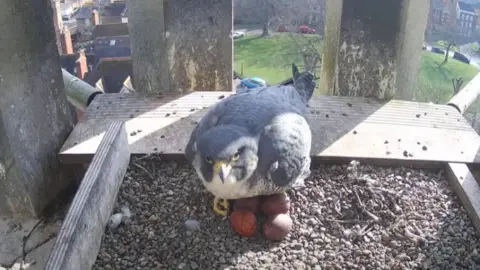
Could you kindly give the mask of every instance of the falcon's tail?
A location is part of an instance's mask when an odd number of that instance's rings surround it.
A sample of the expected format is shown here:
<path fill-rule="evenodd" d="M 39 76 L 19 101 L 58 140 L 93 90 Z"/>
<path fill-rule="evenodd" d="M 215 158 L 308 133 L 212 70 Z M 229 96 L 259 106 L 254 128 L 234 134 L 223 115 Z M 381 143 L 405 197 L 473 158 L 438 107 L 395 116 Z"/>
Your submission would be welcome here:
<path fill-rule="evenodd" d="M 308 102 L 312 96 L 316 85 L 314 81 L 314 77 L 312 73 L 307 71 L 303 72 L 300 73 L 297 66 L 293 63 L 292 62 L 293 84 L 294 86 L 297 91 L 305 102 L 305 103 L 309 103 Z"/>

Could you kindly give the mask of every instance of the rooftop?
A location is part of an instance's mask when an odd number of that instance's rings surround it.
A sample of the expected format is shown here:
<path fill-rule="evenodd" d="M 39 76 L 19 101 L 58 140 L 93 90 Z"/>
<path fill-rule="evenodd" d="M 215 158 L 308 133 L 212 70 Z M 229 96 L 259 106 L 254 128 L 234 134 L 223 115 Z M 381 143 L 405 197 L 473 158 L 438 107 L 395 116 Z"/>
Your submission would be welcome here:
<path fill-rule="evenodd" d="M 92 17 L 92 13 L 94 9 L 97 9 L 93 6 L 82 6 L 76 10 L 73 16 L 73 18 L 78 19 L 89 19 Z"/>
<path fill-rule="evenodd" d="M 468 3 L 467 3 L 460 1 L 458 3 L 459 9 L 466 12 L 470 12 L 475 13 L 475 11 L 473 7 Z"/>
<path fill-rule="evenodd" d="M 116 17 L 121 16 L 126 6 L 126 5 L 125 1 L 119 1 L 112 3 L 104 7 L 104 14 L 105 16 Z"/>
<path fill-rule="evenodd" d="M 129 34 L 128 29 L 128 25 L 125 23 L 115 23 L 111 24 L 104 24 L 96 25 L 93 30 L 92 33 L 92 39 L 95 39 L 101 37 L 123 36 L 127 35 Z"/>

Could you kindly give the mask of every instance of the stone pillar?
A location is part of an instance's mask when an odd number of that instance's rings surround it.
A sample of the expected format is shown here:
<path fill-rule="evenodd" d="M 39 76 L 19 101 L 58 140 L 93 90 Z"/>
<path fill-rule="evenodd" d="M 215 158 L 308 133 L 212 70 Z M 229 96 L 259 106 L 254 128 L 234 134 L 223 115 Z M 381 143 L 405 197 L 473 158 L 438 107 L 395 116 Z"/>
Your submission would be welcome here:
<path fill-rule="evenodd" d="M 141 1 L 133 0 L 128 0 L 127 5 L 129 9 L 128 20 L 128 24 L 131 47 L 132 62 L 133 68 L 133 75 L 135 79 L 135 89 L 139 92 L 159 92 L 170 91 L 170 81 L 168 60 L 166 53 L 165 28 L 164 15 L 164 0 L 145 0 Z"/>
<path fill-rule="evenodd" d="M 61 38 L 60 40 L 62 48 L 62 54 L 66 55 L 69 54 L 73 54 L 73 45 L 72 43 L 70 30 L 66 27 L 65 26 L 60 36 Z"/>
<path fill-rule="evenodd" d="M 61 13 L 60 3 L 59 0 L 52 0 L 53 16 L 54 25 L 56 36 L 56 41 L 59 53 L 61 54 L 62 50 L 61 39 L 60 33 L 61 35 L 61 30 L 63 27 L 63 23 Z"/>
<path fill-rule="evenodd" d="M 57 154 L 73 127 L 73 112 L 67 104 L 55 36 L 51 0 L 26 1 L 2 0 L 0 5 L 0 56 L 0 216 L 13 217 L 38 217 L 46 205 L 67 185 L 74 179 L 61 168 L 57 158 Z"/>
<path fill-rule="evenodd" d="M 422 49 L 422 45 L 429 11 L 429 0 L 327 0 L 327 11 L 322 66 L 322 72 L 320 82 L 320 91 L 324 94 L 348 96 L 366 96 L 387 99 L 393 98 L 407 100 L 412 100 L 416 86 L 416 82 Z"/>
<path fill-rule="evenodd" d="M 127 2 L 129 10 L 128 21 L 132 54 L 135 90 L 145 92 L 178 91 L 182 92 L 195 91 L 233 91 L 233 43 L 230 35 L 233 25 L 233 9 L 231 0 L 203 1 L 178 0 L 174 1 L 154 0 L 147 0 L 139 1 L 131 0 Z"/>

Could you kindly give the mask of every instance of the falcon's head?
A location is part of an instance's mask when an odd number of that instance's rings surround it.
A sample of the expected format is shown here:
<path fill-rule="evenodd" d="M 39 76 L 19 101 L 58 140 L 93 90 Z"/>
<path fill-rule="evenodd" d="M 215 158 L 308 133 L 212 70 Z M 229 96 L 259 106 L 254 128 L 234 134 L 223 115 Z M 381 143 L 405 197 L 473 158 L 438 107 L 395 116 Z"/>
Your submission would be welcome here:
<path fill-rule="evenodd" d="M 196 154 L 193 165 L 201 178 L 206 182 L 214 185 L 235 184 L 249 178 L 253 173 L 257 167 L 258 158 L 257 153 L 258 147 L 256 138 L 250 136 L 248 131 L 244 128 L 233 125 L 221 125 L 212 128 L 203 134 L 193 146 Z"/>

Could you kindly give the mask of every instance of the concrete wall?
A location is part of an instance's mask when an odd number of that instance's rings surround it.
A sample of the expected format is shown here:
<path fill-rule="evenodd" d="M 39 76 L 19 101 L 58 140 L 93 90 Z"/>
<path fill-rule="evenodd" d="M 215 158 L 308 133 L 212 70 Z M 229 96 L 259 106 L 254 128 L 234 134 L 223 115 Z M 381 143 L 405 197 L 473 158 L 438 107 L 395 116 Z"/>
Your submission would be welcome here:
<path fill-rule="evenodd" d="M 411 100 L 416 86 L 416 80 L 420 61 L 422 44 L 429 11 L 429 0 L 328 0 L 325 33 L 324 54 L 320 87 L 324 94 L 352 96 L 371 96 L 383 99 L 397 98 Z"/>
<path fill-rule="evenodd" d="M 200 0 L 196 1 L 184 0 L 171 1 L 145 0 L 143 1 L 129 1 L 129 16 L 128 20 L 136 91 L 148 92 L 173 91 L 231 91 L 233 78 L 233 43 L 230 35 L 232 28 L 232 0 Z"/>
<path fill-rule="evenodd" d="M 0 216 L 38 216 L 45 206 L 73 179 L 61 169 L 57 157 L 58 152 L 73 127 L 74 115 L 68 104 L 66 99 L 54 29 L 51 0 L 26 1 L 1 0 L 0 6 L 0 95 Z"/>

